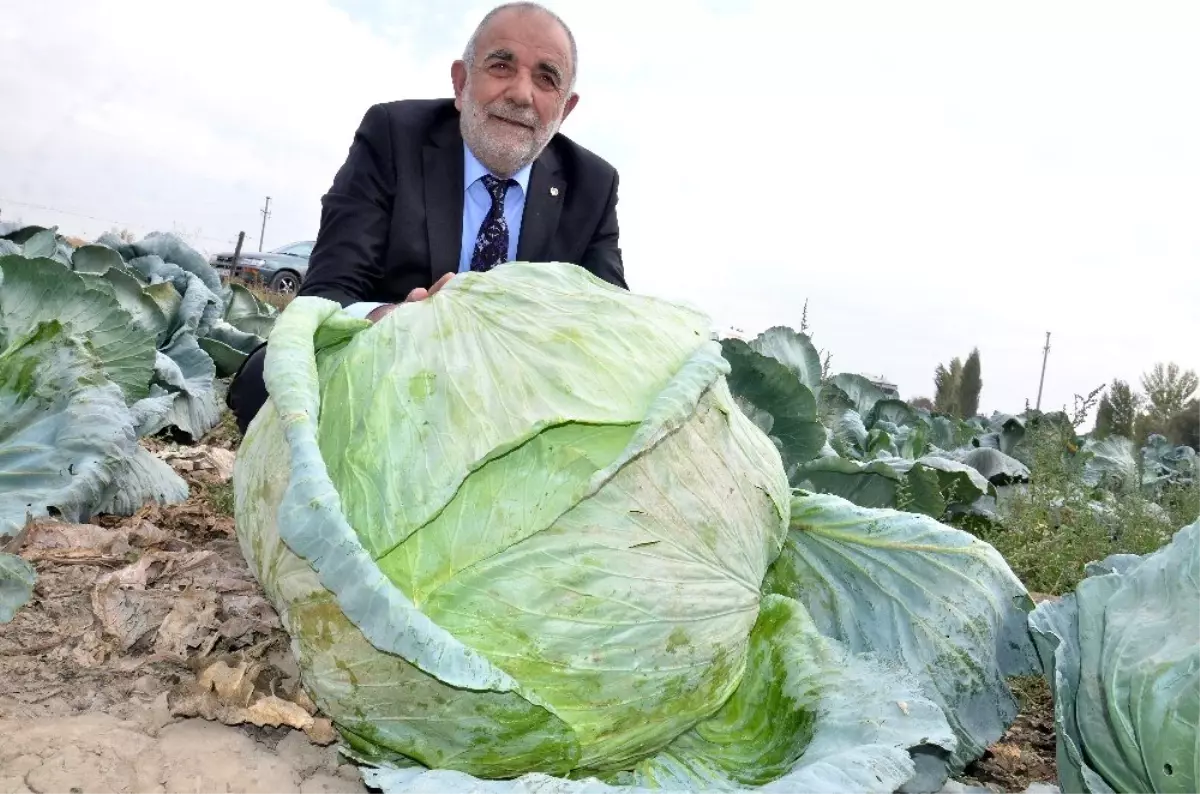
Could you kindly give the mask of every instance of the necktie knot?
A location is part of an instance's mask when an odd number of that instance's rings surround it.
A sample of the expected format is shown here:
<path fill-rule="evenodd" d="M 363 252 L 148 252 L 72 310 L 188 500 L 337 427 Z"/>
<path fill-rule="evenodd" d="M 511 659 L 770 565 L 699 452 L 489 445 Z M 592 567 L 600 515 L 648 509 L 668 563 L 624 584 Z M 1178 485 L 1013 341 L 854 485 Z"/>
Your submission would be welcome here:
<path fill-rule="evenodd" d="M 508 186 L 515 182 L 510 179 L 502 180 L 490 174 L 485 174 L 482 178 L 483 184 L 490 194 L 494 204 L 502 205 Z"/>

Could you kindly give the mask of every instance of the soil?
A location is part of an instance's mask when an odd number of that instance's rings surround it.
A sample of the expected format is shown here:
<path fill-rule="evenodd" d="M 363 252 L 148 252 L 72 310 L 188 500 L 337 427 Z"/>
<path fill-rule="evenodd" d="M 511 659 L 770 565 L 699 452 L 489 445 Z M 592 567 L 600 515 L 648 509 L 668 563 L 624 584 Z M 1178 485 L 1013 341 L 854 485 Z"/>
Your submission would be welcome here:
<path fill-rule="evenodd" d="M 1019 702 L 1019 715 L 1002 737 L 988 749 L 982 757 L 967 767 L 961 779 L 966 785 L 981 786 L 999 792 L 1025 792 L 1032 784 L 1057 785 L 1056 746 L 1052 695 L 1047 683 L 1042 676 L 1023 676 L 1009 678 L 1009 685 Z M 1031 592 L 1030 596 L 1035 604 L 1061 598 L 1051 594 Z"/>
<path fill-rule="evenodd" d="M 967 767 L 961 780 L 969 785 L 985 786 L 997 791 L 1012 792 L 1024 792 L 1034 783 L 1057 784 L 1053 703 L 1048 685 L 1040 675 L 1010 679 L 1010 684 L 1021 705 L 1018 717 L 1001 738 L 988 749 L 982 757 Z"/>
<path fill-rule="evenodd" d="M 226 421 L 196 447 L 156 443 L 152 448 L 188 480 L 192 495 L 185 503 L 167 507 L 150 506 L 128 518 L 100 517 L 95 524 L 68 524 L 47 520 L 31 524 L 18 552 L 38 569 L 34 597 L 0 633 L 0 793 L 114 791 L 367 792 L 357 768 L 339 755 L 332 726 L 304 694 L 286 634 L 243 559 L 234 534 L 230 479 L 238 432 Z M 967 770 L 960 783 L 1001 792 L 1024 792 L 1034 783 L 1056 783 L 1053 713 L 1049 690 L 1037 677 L 1011 680 L 1021 702 L 1021 714 L 1002 739 Z"/>
<path fill-rule="evenodd" d="M 218 439 L 216 444 L 183 449 L 160 447 L 155 450 L 190 483 L 192 496 L 183 504 L 161 508 L 153 505 L 128 518 L 101 517 L 96 524 L 70 524 L 48 520 L 30 524 L 18 552 L 38 569 L 34 597 L 0 631 L 0 792 L 169 791 L 366 792 L 357 768 L 338 754 L 333 728 L 302 691 L 287 636 L 244 561 L 234 535 L 229 486 L 233 453 Z"/>

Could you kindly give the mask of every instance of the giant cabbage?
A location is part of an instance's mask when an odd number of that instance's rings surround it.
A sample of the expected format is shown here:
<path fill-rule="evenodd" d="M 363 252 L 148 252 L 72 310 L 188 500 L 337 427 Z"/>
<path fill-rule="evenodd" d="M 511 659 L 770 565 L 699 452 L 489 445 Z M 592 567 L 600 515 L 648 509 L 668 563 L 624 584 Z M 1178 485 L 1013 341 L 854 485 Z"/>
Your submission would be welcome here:
<path fill-rule="evenodd" d="M 556 791 L 764 788 L 782 790 L 930 791 L 1002 730 L 1011 709 L 1001 679 L 1022 653 L 1005 645 L 1011 625 L 1023 622 L 1028 599 L 1000 557 L 965 534 L 928 519 L 914 527 L 896 510 L 852 509 L 846 499 L 791 491 L 780 443 L 746 414 L 782 380 L 752 368 L 734 400 L 730 366 L 703 313 L 618 289 L 569 264 L 509 263 L 486 274 L 463 274 L 427 301 L 402 305 L 376 325 L 350 317 L 336 303 L 312 296 L 295 299 L 272 328 L 264 368 L 270 399 L 247 429 L 234 475 L 237 533 L 243 552 L 289 630 L 307 691 L 337 725 L 349 754 L 377 769 L 372 780 L 387 790 L 426 790 L 478 778 L 507 779 L 512 792 L 556 778 Z M 970 598 L 951 586 L 933 593 L 903 584 L 955 564 L 971 579 Z M 789 417 L 783 447 L 811 450 L 807 406 Z M 824 553 L 795 538 L 815 513 L 829 517 Z M 966 676 L 956 690 L 922 666 L 951 657 Z M 879 587 L 895 601 L 889 610 L 862 598 Z M 858 631 L 830 617 L 861 611 Z M 902 638 L 906 649 L 886 649 L 888 636 Z M 821 566 L 806 582 L 802 566 Z M 948 720 L 947 708 L 970 711 Z"/>

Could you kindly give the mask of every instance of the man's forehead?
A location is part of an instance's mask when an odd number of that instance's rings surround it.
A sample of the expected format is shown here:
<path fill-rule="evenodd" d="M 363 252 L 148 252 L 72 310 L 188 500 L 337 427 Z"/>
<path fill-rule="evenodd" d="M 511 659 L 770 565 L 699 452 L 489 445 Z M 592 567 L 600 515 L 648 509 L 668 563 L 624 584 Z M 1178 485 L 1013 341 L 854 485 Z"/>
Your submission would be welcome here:
<path fill-rule="evenodd" d="M 568 66 L 570 47 L 566 32 L 558 22 L 546 13 L 533 9 L 506 9 L 489 21 L 478 37 L 476 56 L 485 58 L 502 50 L 511 56 L 517 48 L 529 48 L 535 51 L 539 58 L 553 61 L 564 67 Z"/>

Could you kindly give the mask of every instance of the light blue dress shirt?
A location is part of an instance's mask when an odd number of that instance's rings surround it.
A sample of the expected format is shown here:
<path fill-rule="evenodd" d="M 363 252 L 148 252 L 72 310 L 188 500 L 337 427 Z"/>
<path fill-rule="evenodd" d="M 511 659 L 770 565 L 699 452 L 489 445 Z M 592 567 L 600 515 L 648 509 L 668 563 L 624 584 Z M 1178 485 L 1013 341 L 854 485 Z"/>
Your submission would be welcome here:
<path fill-rule="evenodd" d="M 472 256 L 480 228 L 491 208 L 491 197 L 481 179 L 489 172 L 464 143 L 464 211 L 459 266 L 460 273 L 469 271 Z M 508 261 L 515 261 L 532 164 L 528 164 L 513 176 L 517 184 L 508 187 L 504 203 L 504 213 L 509 232 Z"/>
<path fill-rule="evenodd" d="M 464 198 L 462 232 L 458 273 L 469 271 L 476 240 L 481 227 L 491 208 L 491 198 L 481 178 L 489 172 L 464 143 Z M 515 260 L 521 231 L 522 221 L 532 164 L 528 164 L 512 177 L 517 184 L 508 186 L 504 204 L 504 214 L 509 232 L 508 261 Z M 375 308 L 383 304 L 379 302 L 358 302 L 345 308 L 346 312 L 362 320 Z"/>

